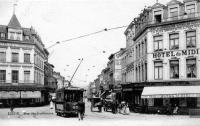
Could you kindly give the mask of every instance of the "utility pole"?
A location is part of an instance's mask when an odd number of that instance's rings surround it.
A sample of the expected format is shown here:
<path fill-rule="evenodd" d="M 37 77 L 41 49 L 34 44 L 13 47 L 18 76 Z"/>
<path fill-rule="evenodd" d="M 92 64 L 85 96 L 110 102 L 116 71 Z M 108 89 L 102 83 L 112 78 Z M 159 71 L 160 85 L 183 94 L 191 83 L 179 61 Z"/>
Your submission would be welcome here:
<path fill-rule="evenodd" d="M 73 78 L 79 67 L 83 60 L 83 57 L 80 62 L 72 76 L 69 82 L 69 86 L 71 86 L 71 82 Z"/>

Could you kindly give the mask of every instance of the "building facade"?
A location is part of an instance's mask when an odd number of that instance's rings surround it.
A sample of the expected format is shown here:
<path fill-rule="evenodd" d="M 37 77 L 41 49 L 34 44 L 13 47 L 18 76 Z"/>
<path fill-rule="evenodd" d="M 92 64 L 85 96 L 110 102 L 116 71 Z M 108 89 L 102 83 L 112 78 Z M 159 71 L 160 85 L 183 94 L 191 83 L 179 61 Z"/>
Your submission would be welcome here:
<path fill-rule="evenodd" d="M 123 90 L 128 90 L 129 88 L 132 95 L 133 93 L 130 103 L 133 107 L 133 111 L 140 107 L 148 106 L 149 111 L 156 111 L 159 109 L 165 110 L 163 109 L 170 105 L 171 107 L 180 106 L 180 111 L 184 113 L 188 113 L 190 108 L 198 108 L 200 105 L 199 92 L 195 89 L 199 89 L 200 73 L 198 72 L 200 68 L 199 57 L 199 52 L 200 18 L 200 2 L 197 0 L 183 0 L 183 3 L 176 0 L 172 0 L 165 5 L 157 3 L 150 7 L 144 9 L 142 13 L 136 18 L 134 20 L 130 25 L 134 24 L 134 30 L 128 27 L 125 33 L 128 39 L 130 34 L 134 35 L 132 40 L 133 44 L 134 42 L 132 51 L 134 56 L 133 61 L 133 66 L 134 71 L 132 75 L 133 83 L 125 85 L 124 86 Z"/>
<path fill-rule="evenodd" d="M 5 105 L 9 105 L 13 101 L 15 105 L 24 104 L 36 104 L 34 103 L 40 104 L 44 102 L 44 92 L 43 94 L 44 88 L 44 61 L 47 60 L 48 55 L 44 52 L 44 48 L 45 49 L 40 37 L 33 28 L 22 28 L 15 14 L 14 13 L 8 25 L 0 25 L 0 94 L 1 92 L 0 98 L 1 102 Z"/>
<path fill-rule="evenodd" d="M 54 70 L 53 75 L 53 77 L 56 78 L 57 82 L 57 89 L 60 89 L 64 87 L 66 83 L 65 82 L 65 77 L 64 77 L 59 73 L 61 72 L 55 72 Z"/>

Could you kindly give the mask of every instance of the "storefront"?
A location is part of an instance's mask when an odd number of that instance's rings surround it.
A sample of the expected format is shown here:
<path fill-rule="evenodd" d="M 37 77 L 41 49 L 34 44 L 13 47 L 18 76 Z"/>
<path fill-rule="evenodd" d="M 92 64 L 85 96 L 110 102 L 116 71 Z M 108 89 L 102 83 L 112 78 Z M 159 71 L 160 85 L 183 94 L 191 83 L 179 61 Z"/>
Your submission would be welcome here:
<path fill-rule="evenodd" d="M 128 84 L 123 84 L 122 87 L 122 100 L 126 102 L 127 103 L 128 103 L 130 110 L 134 112 L 141 112 L 142 110 L 142 108 L 143 102 L 141 98 L 141 94 L 143 89 L 143 87 L 145 83 L 132 83 Z"/>
<path fill-rule="evenodd" d="M 196 85 L 192 85 L 194 86 L 158 86 L 144 87 L 141 97 L 142 99 L 146 99 L 147 103 L 146 104 L 147 108 L 147 112 L 160 112 L 165 113 L 168 106 L 169 108 L 169 105 L 172 109 L 173 110 L 177 105 L 179 109 L 179 114 L 188 114 L 190 109 L 195 109 L 200 108 L 200 86 Z"/>
<path fill-rule="evenodd" d="M 15 105 L 16 106 L 31 106 L 40 105 L 44 103 L 44 95 L 45 89 L 42 87 L 24 86 L 5 86 L 0 88 L 0 98 L 1 106 L 5 107 L 9 107 L 11 103 Z"/>

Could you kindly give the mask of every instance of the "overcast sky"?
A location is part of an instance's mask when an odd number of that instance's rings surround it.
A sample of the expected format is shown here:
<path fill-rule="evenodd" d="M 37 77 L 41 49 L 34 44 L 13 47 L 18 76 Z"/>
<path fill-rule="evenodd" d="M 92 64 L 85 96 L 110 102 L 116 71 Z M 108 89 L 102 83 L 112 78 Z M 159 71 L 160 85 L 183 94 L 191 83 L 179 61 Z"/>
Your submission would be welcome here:
<path fill-rule="evenodd" d="M 151 6 L 156 3 L 156 0 L 17 0 L 16 14 L 18 19 L 22 26 L 23 27 L 28 27 L 29 29 L 32 25 L 40 35 L 45 46 L 45 47 L 49 47 L 57 41 L 61 41 L 76 37 L 101 30 L 105 28 L 111 28 L 120 26 L 129 25 L 132 20 L 138 15 L 145 6 Z M 55 66 L 54 70 L 61 73 L 68 81 L 70 75 L 71 77 L 80 61 L 77 59 L 82 58 L 84 59 L 73 80 L 73 85 L 84 87 L 91 81 L 92 81 L 100 74 L 102 69 L 106 67 L 108 60 L 109 55 L 116 52 L 125 47 L 126 42 L 124 32 L 126 28 L 123 28 L 105 32 L 104 32 L 83 38 L 78 39 L 59 44 L 48 49 L 50 53 L 49 62 Z M 15 0 L 0 0 L 0 24 L 7 25 L 13 13 L 13 4 Z M 165 4 L 170 0 L 159 0 L 160 3 Z M 104 50 L 107 53 L 103 53 Z"/>

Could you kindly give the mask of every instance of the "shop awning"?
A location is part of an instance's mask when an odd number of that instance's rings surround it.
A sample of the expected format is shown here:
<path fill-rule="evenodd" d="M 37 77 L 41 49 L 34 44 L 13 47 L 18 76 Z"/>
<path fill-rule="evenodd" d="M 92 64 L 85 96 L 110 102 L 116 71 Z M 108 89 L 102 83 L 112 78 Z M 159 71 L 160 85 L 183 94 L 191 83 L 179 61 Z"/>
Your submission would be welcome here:
<path fill-rule="evenodd" d="M 141 97 L 142 98 L 175 98 L 192 97 L 200 97 L 200 86 L 156 86 L 152 87 L 144 87 Z"/>

